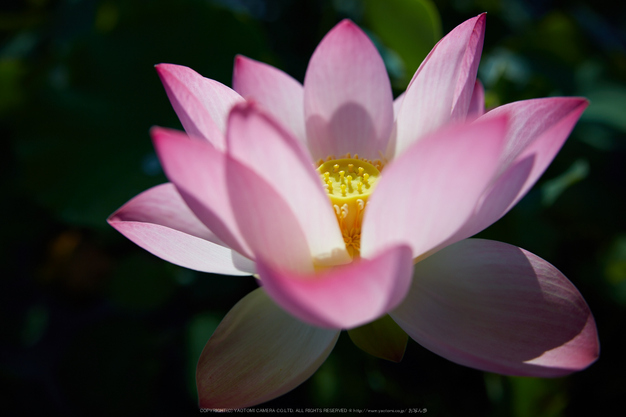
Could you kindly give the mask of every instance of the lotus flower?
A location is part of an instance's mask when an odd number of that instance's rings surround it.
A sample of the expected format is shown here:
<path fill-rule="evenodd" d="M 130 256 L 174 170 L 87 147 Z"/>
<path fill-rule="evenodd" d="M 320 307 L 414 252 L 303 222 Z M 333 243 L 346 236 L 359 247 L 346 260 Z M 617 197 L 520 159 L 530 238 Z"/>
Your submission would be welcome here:
<path fill-rule="evenodd" d="M 394 100 L 382 59 L 367 36 L 352 21 L 342 21 L 324 37 L 310 60 L 303 85 L 274 67 L 238 55 L 235 61 L 233 90 L 180 65 L 160 64 L 156 69 L 186 133 L 155 127 L 150 134 L 169 182 L 135 196 L 108 219 L 110 224 L 141 247 L 170 262 L 196 270 L 229 275 L 257 275 L 260 286 L 231 309 L 208 342 L 198 362 L 197 379 L 200 406 L 219 409 L 252 406 L 280 396 L 309 378 L 329 355 L 342 329 L 348 329 L 358 346 L 381 357 L 398 361 L 404 353 L 406 334 L 426 348 L 454 362 L 482 370 L 504 374 L 555 377 L 586 368 L 599 356 L 599 345 L 593 316 L 579 292 L 553 265 L 522 249 L 492 240 L 467 239 L 499 219 L 526 194 L 559 150 L 588 103 L 584 98 L 545 98 L 511 103 L 485 113 L 482 87 L 476 77 L 484 36 L 485 14 L 464 22 L 441 40 L 423 62 L 403 95 Z"/>

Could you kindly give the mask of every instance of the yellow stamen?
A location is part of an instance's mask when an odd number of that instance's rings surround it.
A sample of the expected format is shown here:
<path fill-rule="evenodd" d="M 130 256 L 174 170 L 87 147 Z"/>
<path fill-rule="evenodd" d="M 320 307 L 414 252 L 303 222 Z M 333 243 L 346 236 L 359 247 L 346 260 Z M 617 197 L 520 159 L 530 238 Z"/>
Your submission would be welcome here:
<path fill-rule="evenodd" d="M 362 159 L 356 160 L 356 154 L 354 159 L 342 159 L 326 161 L 317 168 L 328 192 L 329 197 L 334 208 L 342 235 L 348 251 L 353 258 L 359 257 L 361 228 L 364 210 L 369 196 L 373 190 L 380 177 L 380 173 L 376 166 L 369 164 Z"/>

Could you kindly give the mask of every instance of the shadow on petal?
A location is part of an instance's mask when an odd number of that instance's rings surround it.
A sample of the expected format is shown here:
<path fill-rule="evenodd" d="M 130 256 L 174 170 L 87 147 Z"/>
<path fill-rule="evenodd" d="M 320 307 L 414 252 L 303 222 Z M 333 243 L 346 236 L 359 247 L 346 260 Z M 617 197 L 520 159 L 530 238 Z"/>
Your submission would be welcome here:
<path fill-rule="evenodd" d="M 271 301 L 261 287 L 249 294 L 233 307 L 220 324 L 204 348 L 197 366 L 196 379 L 200 408 L 225 409 L 249 407 L 265 402 L 284 394 L 295 388 L 311 376 L 326 359 L 332 350 L 339 336 L 339 331 L 320 329 L 304 324 L 285 312 Z"/>
<path fill-rule="evenodd" d="M 338 108 L 329 120 L 324 119 L 320 114 L 314 114 L 308 117 L 306 121 L 308 144 L 314 159 L 326 159 L 329 155 L 333 155 L 338 159 L 344 157 L 347 153 L 358 154 L 360 158 L 375 159 L 380 159 L 379 151 L 385 151 L 387 147 L 388 135 L 384 137 L 381 132 L 377 132 L 372 118 L 365 108 L 354 102 L 349 102 Z"/>
<path fill-rule="evenodd" d="M 599 348 L 594 320 L 586 303 L 575 287 L 553 266 L 527 251 L 504 243 L 470 238 L 440 251 L 415 266 L 413 286 L 403 304 L 391 313 L 392 317 L 416 341 L 430 350 L 457 363 L 487 371 L 513 375 L 549 377 L 561 376 L 585 368 L 598 358 Z"/>
<path fill-rule="evenodd" d="M 535 161 L 534 155 L 531 155 L 518 161 L 510 167 L 501 175 L 494 182 L 484 193 L 474 212 L 460 229 L 450 238 L 436 248 L 433 252 L 476 234 L 493 224 L 508 212 L 515 202 L 520 191 L 526 183 L 532 171 Z"/>

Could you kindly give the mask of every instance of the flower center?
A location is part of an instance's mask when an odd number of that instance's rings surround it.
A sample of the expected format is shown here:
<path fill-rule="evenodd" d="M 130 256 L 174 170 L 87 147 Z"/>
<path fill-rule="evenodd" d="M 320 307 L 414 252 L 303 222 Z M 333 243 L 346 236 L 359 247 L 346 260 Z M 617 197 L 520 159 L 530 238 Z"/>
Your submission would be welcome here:
<path fill-rule="evenodd" d="M 380 177 L 381 163 L 376 164 L 379 168 L 361 159 L 347 157 L 342 159 L 330 159 L 322 163 L 317 169 L 334 208 L 347 250 L 353 258 L 359 257 L 360 247 L 361 225 L 366 204 L 368 199 Z"/>

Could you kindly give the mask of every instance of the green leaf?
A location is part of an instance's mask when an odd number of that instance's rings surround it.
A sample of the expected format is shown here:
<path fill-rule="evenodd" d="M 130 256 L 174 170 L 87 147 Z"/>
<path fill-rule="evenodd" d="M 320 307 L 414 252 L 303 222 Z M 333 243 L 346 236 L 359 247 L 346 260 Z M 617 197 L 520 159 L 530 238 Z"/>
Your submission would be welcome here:
<path fill-rule="evenodd" d="M 35 345 L 43 336 L 48 327 L 49 317 L 49 312 L 43 305 L 32 305 L 27 312 L 22 333 L 22 341 L 25 346 L 30 347 Z"/>
<path fill-rule="evenodd" d="M 24 93 L 21 84 L 23 76 L 25 72 L 24 64 L 21 60 L 9 58 L 0 58 L 0 91 L 3 91 L 0 95 L 0 117 L 5 115 L 3 114 L 16 107 L 24 101 Z"/>
<path fill-rule="evenodd" d="M 348 330 L 349 336 L 356 346 L 373 356 L 395 362 L 399 362 L 402 360 L 408 340 L 408 336 L 393 320 L 389 315 L 386 315 L 375 321 L 354 329 Z"/>
<path fill-rule="evenodd" d="M 194 316 L 188 325 L 187 330 L 187 380 L 189 392 L 195 399 L 196 393 L 196 367 L 200 356 L 204 347 L 220 323 L 221 319 L 218 315 L 210 313 L 203 313 Z"/>
<path fill-rule="evenodd" d="M 618 84 L 606 82 L 601 85 L 596 86 L 593 91 L 589 91 L 586 95 L 590 102 L 590 106 L 583 115 L 581 119 L 587 121 L 600 122 L 626 133 L 626 117 L 623 116 L 626 114 L 626 88 Z"/>
<path fill-rule="evenodd" d="M 589 163 L 584 159 L 579 159 L 574 162 L 568 170 L 559 176 L 546 182 L 542 187 L 542 203 L 546 206 L 552 205 L 565 189 L 582 180 L 588 175 L 589 169 Z"/>
<path fill-rule="evenodd" d="M 255 21 L 243 21 L 231 13 L 205 2 L 147 2 L 132 0 L 118 8 L 113 2 L 104 3 L 97 15 L 95 31 L 75 32 L 87 19 L 76 9 L 79 5 L 68 5 L 67 15 L 59 20 L 67 19 L 67 39 L 54 39 L 66 46 L 50 50 L 50 56 L 39 56 L 37 60 L 49 63 L 33 72 L 29 85 L 40 86 L 22 97 L 19 85 L 5 91 L 4 85 L 13 85 L 20 80 L 21 69 L 18 61 L 0 61 L 0 111 L 12 109 L 21 102 L 18 117 L 10 119 L 10 130 L 16 132 L 15 147 L 19 186 L 40 205 L 53 212 L 57 218 L 71 224 L 111 230 L 104 219 L 133 196 L 150 187 L 166 181 L 151 145 L 149 130 L 152 125 L 181 128 L 154 68 L 155 63 L 169 62 L 188 66 L 205 76 L 227 84 L 232 76 L 233 58 L 237 52 L 253 57 L 272 56 L 261 29 Z"/>
<path fill-rule="evenodd" d="M 136 253 L 120 261 L 111 277 L 108 290 L 110 299 L 119 307 L 133 311 L 148 311 L 156 309 L 164 305 L 173 295 L 175 288 L 175 284 L 171 275 L 160 260 L 144 253 Z"/>
<path fill-rule="evenodd" d="M 441 21 L 438 11 L 431 0 L 366 0 L 365 17 L 369 25 L 376 33 L 387 47 L 395 51 L 400 57 L 404 64 L 404 76 L 395 83 L 394 87 L 405 88 L 408 84 L 412 76 L 426 56 L 441 37 Z"/>
<path fill-rule="evenodd" d="M 567 394 L 563 387 L 563 379 L 546 379 L 523 377 L 508 377 L 510 384 L 511 383 L 513 416 L 518 417 L 555 417 L 562 416 L 568 401 Z"/>

